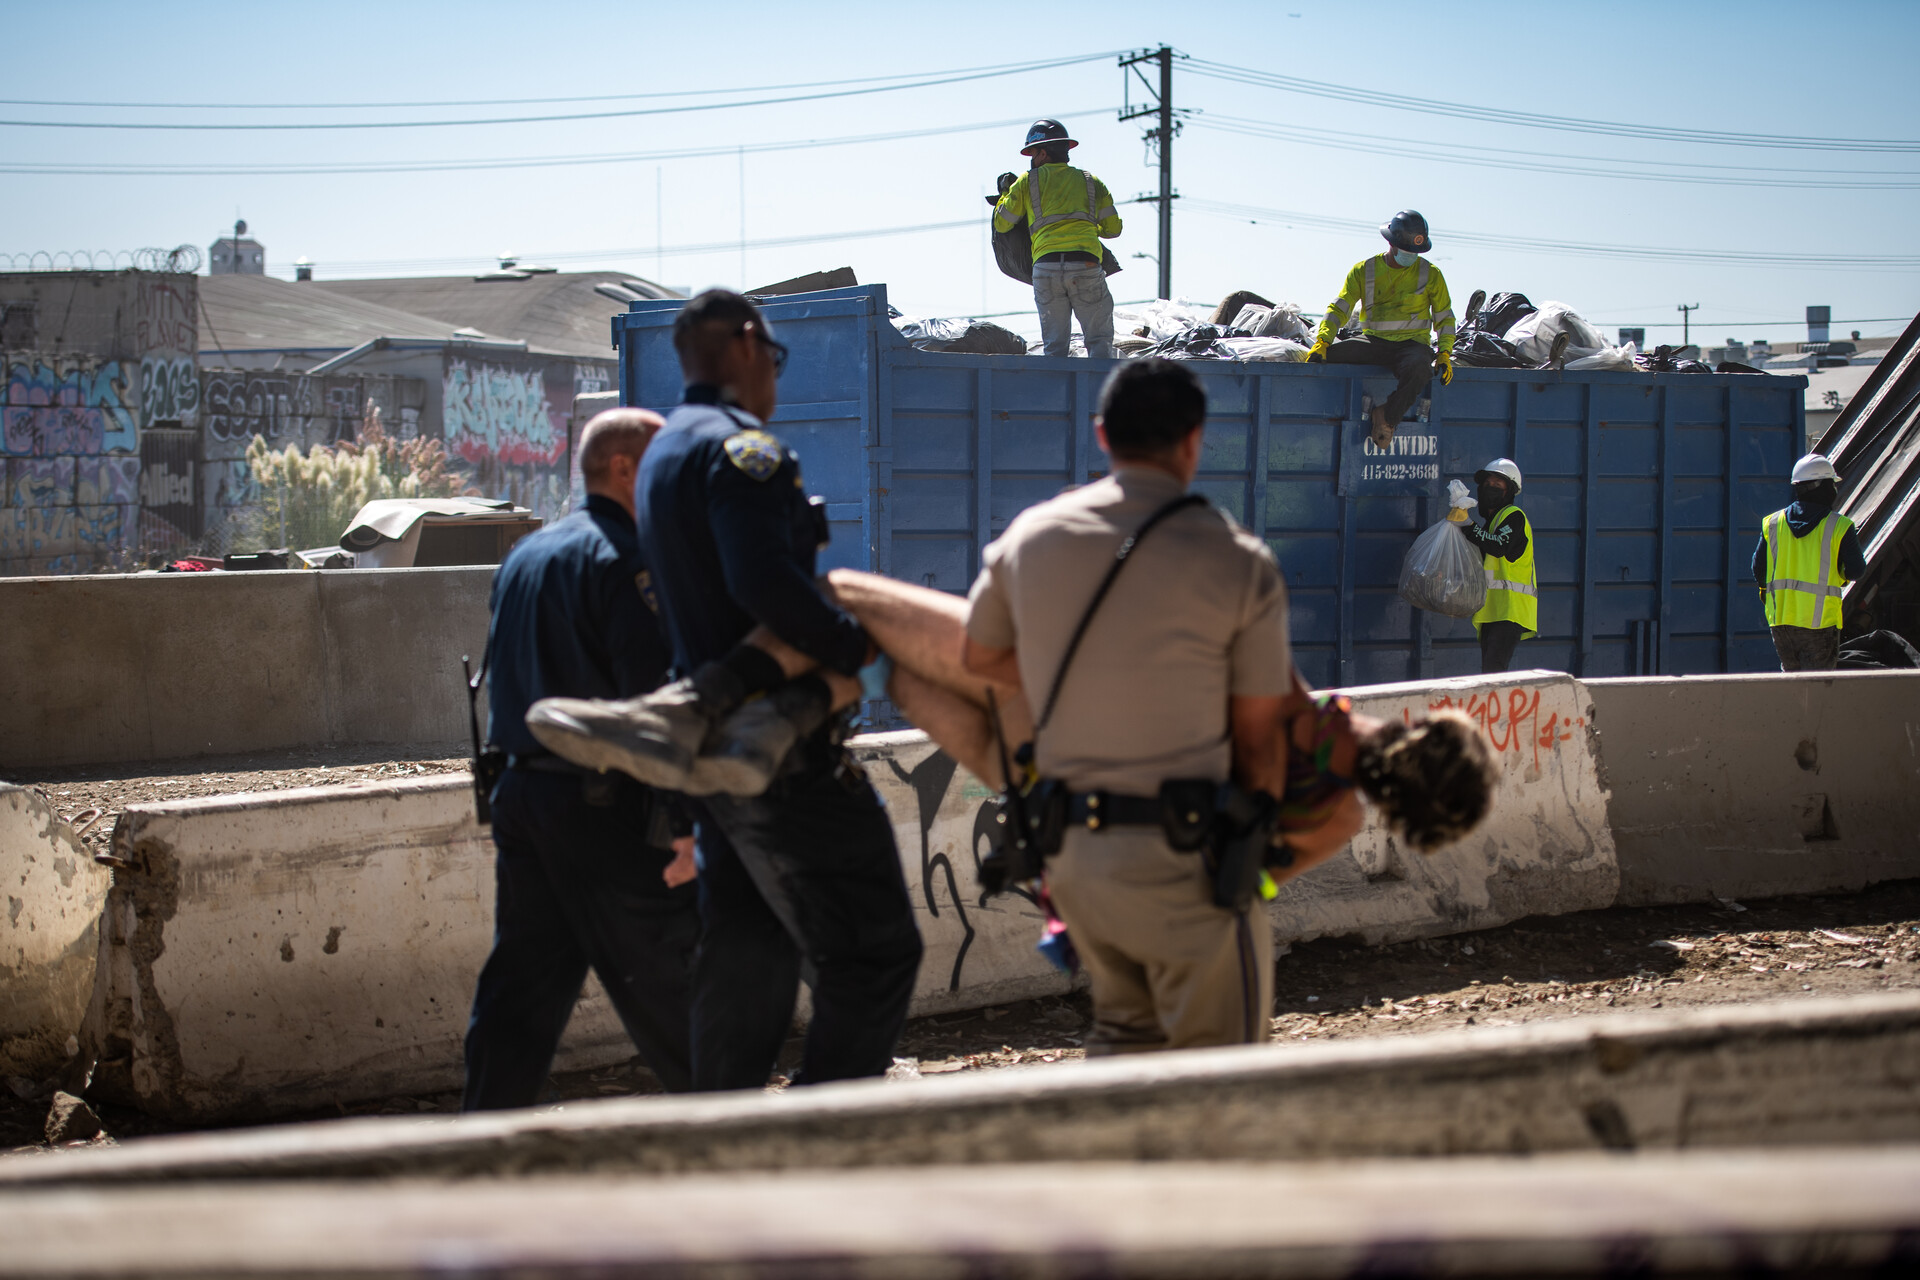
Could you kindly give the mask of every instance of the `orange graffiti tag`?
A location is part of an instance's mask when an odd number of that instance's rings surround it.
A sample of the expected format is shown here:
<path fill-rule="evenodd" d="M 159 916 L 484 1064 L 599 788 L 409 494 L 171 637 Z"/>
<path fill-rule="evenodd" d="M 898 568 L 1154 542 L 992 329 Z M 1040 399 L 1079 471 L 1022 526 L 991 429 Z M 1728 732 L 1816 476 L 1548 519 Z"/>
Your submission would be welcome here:
<path fill-rule="evenodd" d="M 1539 716 L 1541 694 L 1539 690 L 1512 689 L 1503 697 L 1499 691 L 1470 695 L 1460 701 L 1448 694 L 1428 703 L 1428 712 L 1450 709 L 1458 710 L 1476 723 L 1497 753 L 1517 752 L 1530 745 L 1534 767 L 1538 769 L 1541 748 L 1551 750 L 1558 743 L 1570 741 L 1576 728 L 1584 728 L 1584 716 L 1562 720 L 1556 712 L 1550 712 L 1544 723 Z M 1403 708 L 1403 723 L 1411 724 L 1411 712 Z"/>

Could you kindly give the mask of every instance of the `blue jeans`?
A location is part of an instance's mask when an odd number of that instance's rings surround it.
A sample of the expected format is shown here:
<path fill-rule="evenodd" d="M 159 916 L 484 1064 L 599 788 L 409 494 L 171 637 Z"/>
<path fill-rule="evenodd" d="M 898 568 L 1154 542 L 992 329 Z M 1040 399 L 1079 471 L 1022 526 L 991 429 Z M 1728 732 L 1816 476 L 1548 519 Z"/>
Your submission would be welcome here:
<path fill-rule="evenodd" d="M 1107 359 L 1113 357 L 1114 305 L 1103 268 L 1099 262 L 1037 262 L 1033 264 L 1033 286 L 1046 356 L 1069 356 L 1073 319 L 1078 319 L 1089 358 Z"/>
<path fill-rule="evenodd" d="M 697 894 L 692 884 L 669 890 L 660 877 L 673 854 L 647 845 L 649 789 L 625 777 L 610 776 L 613 804 L 587 804 L 579 776 L 508 769 L 493 794 L 497 894 L 494 945 L 478 981 L 466 1042 L 465 1111 L 531 1106 L 537 1099 L 590 966 L 598 976 L 629 1035 L 654 1074 L 670 1091 L 685 1091 L 690 1084 L 689 965 L 698 930 Z"/>
<path fill-rule="evenodd" d="M 692 803 L 697 807 L 702 929 L 693 976 L 693 1083 L 696 1090 L 759 1089 L 766 1084 L 791 1024 L 803 962 L 809 967 L 814 1008 L 797 1084 L 880 1075 L 889 1068 L 917 975 L 922 948 L 888 814 L 863 776 L 834 774 L 839 752 L 813 741 L 797 749 L 812 756 L 805 768 L 781 778 L 761 797 L 708 796 Z"/>

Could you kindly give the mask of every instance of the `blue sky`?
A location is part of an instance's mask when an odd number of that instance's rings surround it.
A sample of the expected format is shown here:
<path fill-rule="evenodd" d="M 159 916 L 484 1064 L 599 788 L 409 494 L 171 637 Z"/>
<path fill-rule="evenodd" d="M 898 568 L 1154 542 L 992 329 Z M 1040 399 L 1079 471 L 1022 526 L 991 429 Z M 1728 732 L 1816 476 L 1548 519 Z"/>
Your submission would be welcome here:
<path fill-rule="evenodd" d="M 1457 4 L 979 6 L 907 4 L 361 4 L 6 4 L 6 99 L 85 103 L 320 103 L 306 110 L 4 105 L 5 120 L 168 122 L 373 121 L 628 109 L 687 102 L 663 99 L 523 107 L 357 107 L 349 104 L 665 93 L 942 71 L 1168 44 L 1198 60 L 1426 99 L 1558 116 L 1751 134 L 1907 140 L 1920 137 L 1920 83 L 1909 70 L 1920 14 L 1915 3 L 1494 5 Z M 1024 311 L 1029 291 L 992 270 L 981 196 L 1016 155 L 1027 118 L 1063 114 L 1083 144 L 1075 156 L 1125 199 L 1154 187 L 1138 124 L 1116 122 L 1123 75 L 1108 58 L 1048 71 L 857 97 L 628 118 L 453 128 L 239 132 L 0 128 L 0 165 L 232 167 L 223 175 L 1 173 L 0 253 L 207 243 L 241 214 L 266 246 L 274 275 L 304 254 L 323 276 L 451 273 L 484 268 L 503 250 L 566 267 L 625 269 L 675 285 L 751 285 L 842 263 L 890 287 L 894 305 L 922 315 Z M 1175 103 L 1196 110 L 1176 144 L 1175 294 L 1210 301 L 1237 287 L 1322 308 L 1348 266 L 1380 244 L 1372 233 L 1219 209 L 1224 204 L 1372 224 L 1409 205 L 1425 212 L 1457 299 L 1477 287 L 1565 301 L 1604 325 L 1677 322 L 1676 303 L 1696 303 L 1695 336 L 1797 338 L 1805 304 L 1831 304 L 1836 322 L 1911 315 L 1920 305 L 1919 190 L 1839 188 L 1841 182 L 1920 185 L 1920 152 L 1796 150 L 1652 141 L 1449 118 L 1235 83 L 1180 69 Z M 416 163 L 727 148 L 990 123 L 998 126 L 890 142 L 602 164 L 444 172 L 408 171 Z M 1154 212 L 1127 208 L 1117 297 L 1153 294 Z M 1522 251 L 1516 240 L 1721 251 L 1729 260 L 1668 262 L 1574 251 Z M 780 246 L 754 242 L 952 222 L 961 228 Z M 395 173 L 270 174 L 262 166 L 399 164 Z M 1838 255 L 1855 261 L 1824 267 L 1757 265 L 1745 253 Z M 1601 176 L 1534 172 L 1462 163 L 1463 156 L 1601 170 Z M 1626 171 L 1811 184 L 1758 186 L 1624 178 Z M 1895 334 L 1901 321 L 1839 325 Z"/>

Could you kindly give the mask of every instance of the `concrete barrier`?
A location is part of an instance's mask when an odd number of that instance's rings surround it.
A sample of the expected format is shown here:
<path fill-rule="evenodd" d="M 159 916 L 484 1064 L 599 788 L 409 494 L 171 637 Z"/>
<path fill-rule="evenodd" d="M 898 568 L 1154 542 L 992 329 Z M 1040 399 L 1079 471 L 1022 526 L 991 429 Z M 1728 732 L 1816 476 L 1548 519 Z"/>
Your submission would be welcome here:
<path fill-rule="evenodd" d="M 1838 999 L 1786 1001 L 1446 1031 L 1415 1037 L 1189 1051 L 927 1079 L 913 1084 L 869 1080 L 788 1091 L 577 1102 L 562 1108 L 430 1120 L 381 1118 L 159 1138 L 47 1160 L 0 1162 L 0 1189 L 8 1196 L 30 1187 L 200 1181 L 608 1174 L 674 1175 L 1033 1162 L 1328 1159 L 1920 1142 L 1920 1100 L 1912 1067 L 1920 1048 L 1920 992 Z"/>
<path fill-rule="evenodd" d="M 1611 793 L 1608 812 L 1620 863 L 1622 904 L 1646 904 L 1853 890 L 1877 881 L 1920 876 L 1920 672 L 1849 672 L 1614 679 L 1587 682 Z"/>
<path fill-rule="evenodd" d="M 557 1178 L 493 1183 L 242 1186 L 15 1192 L 0 1202 L 0 1274 L 45 1277 L 121 1275 L 413 1277 L 441 1273 L 464 1276 L 819 1277 L 950 1280 L 960 1277 L 1293 1277 L 1694 1276 L 1894 1276 L 1920 1264 L 1920 1152 L 1826 1148 L 1795 1153 L 1792 1194 L 1781 1194 L 1782 1169 L 1747 1152 L 1677 1153 L 1626 1160 L 1595 1155 L 1298 1165 L 1090 1164 L 686 1178 Z"/>
<path fill-rule="evenodd" d="M 6 914 L 0 925 L 0 1077 L 21 1077 L 37 1084 L 58 1071 L 76 1053 L 76 1038 L 94 985 L 100 913 L 107 894 L 108 875 L 37 792 L 0 783 L 0 898 Z"/>
<path fill-rule="evenodd" d="M 492 845 L 473 822 L 469 786 L 462 775 L 367 787 L 330 788 L 131 806 L 114 834 L 128 867 L 116 874 L 86 1051 L 99 1061 L 97 1091 L 179 1119 L 280 1113 L 361 1098 L 458 1087 L 470 991 L 492 936 Z M 1288 885 L 1271 910 L 1278 941 L 1343 934 L 1380 942 L 1485 927 L 1523 917 L 1607 905 L 1616 885 L 1580 685 L 1566 676 L 1528 674 L 1369 690 L 1363 704 L 1375 714 L 1398 715 L 1458 704 L 1485 723 L 1505 769 L 1496 817 L 1465 843 L 1427 858 L 1412 857 L 1376 828 L 1321 870 Z M 912 1009 L 922 1015 L 1068 991 L 1072 982 L 1035 951 L 1044 917 L 1026 895 L 985 896 L 976 871 L 998 828 L 992 795 L 916 732 L 857 738 L 855 748 L 890 812 L 926 951 Z M 632 1053 L 605 998 L 593 987 L 569 1026 L 563 1067 L 596 1066 Z"/>
<path fill-rule="evenodd" d="M 0 706 L 0 767 L 22 768 L 229 753 L 330 743 L 454 744 L 468 737 L 458 661 L 463 652 L 478 658 L 485 641 L 490 567 L 470 568 L 98 576 L 0 580 L 0 667 L 11 676 Z"/>

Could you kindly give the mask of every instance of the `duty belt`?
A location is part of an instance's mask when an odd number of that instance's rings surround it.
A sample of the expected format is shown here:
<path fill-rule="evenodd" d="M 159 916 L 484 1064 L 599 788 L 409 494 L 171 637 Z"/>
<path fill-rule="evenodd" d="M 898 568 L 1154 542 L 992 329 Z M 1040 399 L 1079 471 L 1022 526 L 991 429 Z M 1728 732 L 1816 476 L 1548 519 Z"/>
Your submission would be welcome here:
<path fill-rule="evenodd" d="M 589 770 L 553 754 L 544 752 L 531 755 L 509 755 L 508 768 L 533 772 L 579 776 L 587 774 Z"/>
<path fill-rule="evenodd" d="M 1104 790 L 1082 793 L 1070 793 L 1067 804 L 1067 820 L 1070 825 L 1081 826 L 1094 831 L 1116 826 L 1143 826 L 1162 827 L 1165 808 L 1160 796 L 1144 797 L 1112 794 Z"/>

